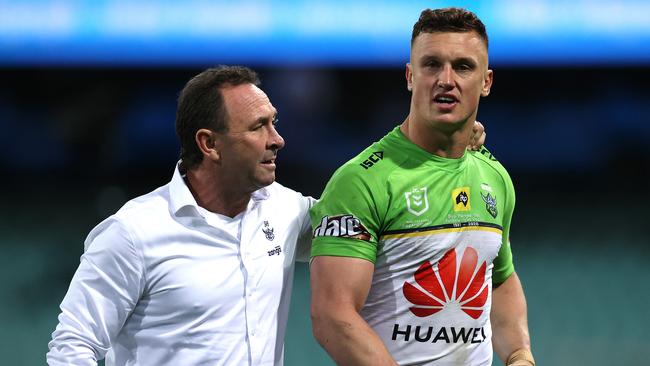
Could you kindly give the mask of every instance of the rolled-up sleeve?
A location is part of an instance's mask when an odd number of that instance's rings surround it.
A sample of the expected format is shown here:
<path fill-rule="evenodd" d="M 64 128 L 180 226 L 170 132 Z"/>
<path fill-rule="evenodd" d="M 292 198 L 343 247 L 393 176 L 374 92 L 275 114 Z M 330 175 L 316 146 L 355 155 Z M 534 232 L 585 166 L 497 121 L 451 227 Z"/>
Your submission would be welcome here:
<path fill-rule="evenodd" d="M 300 213 L 301 219 L 300 233 L 299 234 L 297 244 L 296 261 L 301 262 L 308 262 L 310 258 L 312 235 L 312 228 L 309 213 L 309 209 L 318 201 L 309 195 L 304 197 L 301 197 L 303 202 Z"/>
<path fill-rule="evenodd" d="M 128 230 L 116 218 L 109 218 L 92 230 L 85 242 L 85 252 L 82 256 L 80 264 L 74 275 L 67 293 L 60 306 L 61 312 L 58 318 L 59 323 L 53 333 L 46 358 L 49 365 L 96 365 L 98 360 L 103 359 L 111 344 L 137 303 L 144 289 L 145 277 L 142 256 Z"/>

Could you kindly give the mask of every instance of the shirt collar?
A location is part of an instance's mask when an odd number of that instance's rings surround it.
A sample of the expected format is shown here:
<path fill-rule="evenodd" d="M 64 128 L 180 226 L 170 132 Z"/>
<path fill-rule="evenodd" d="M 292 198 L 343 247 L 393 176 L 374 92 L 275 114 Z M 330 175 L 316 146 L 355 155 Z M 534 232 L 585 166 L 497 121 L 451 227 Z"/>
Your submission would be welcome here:
<path fill-rule="evenodd" d="M 177 215 L 180 210 L 190 208 L 192 213 L 197 216 L 202 216 L 198 208 L 199 207 L 184 179 L 185 175 L 180 172 L 180 160 L 176 165 L 172 179 L 169 185 L 170 198 L 169 198 L 171 214 Z M 268 187 L 264 187 L 252 193 L 252 201 L 260 201 L 268 199 L 270 195 Z"/>
<path fill-rule="evenodd" d="M 268 190 L 268 187 L 264 187 L 262 188 L 257 190 L 252 193 L 252 200 L 256 201 L 260 201 L 265 200 L 269 198 L 270 194 Z"/>
<path fill-rule="evenodd" d="M 198 210 L 198 205 L 197 203 L 185 182 L 184 177 L 180 170 L 180 160 L 176 165 L 172 179 L 169 185 L 169 190 L 170 196 L 169 200 L 171 213 L 175 215 L 182 209 L 190 208 L 190 212 L 194 213 L 194 215 L 201 216 Z"/>

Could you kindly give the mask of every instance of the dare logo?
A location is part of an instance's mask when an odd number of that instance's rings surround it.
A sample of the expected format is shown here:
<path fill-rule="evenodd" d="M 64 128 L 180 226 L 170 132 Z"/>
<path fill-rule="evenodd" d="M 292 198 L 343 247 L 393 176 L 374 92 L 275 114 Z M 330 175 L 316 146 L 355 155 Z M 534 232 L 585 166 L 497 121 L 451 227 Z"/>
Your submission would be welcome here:
<path fill-rule="evenodd" d="M 425 317 L 436 313 L 446 308 L 458 308 L 474 319 L 478 319 L 483 312 L 483 308 L 488 298 L 488 285 L 485 279 L 486 269 L 486 262 L 478 263 L 478 253 L 473 247 L 466 247 L 461 260 L 457 261 L 457 251 L 453 248 L 446 252 L 434 269 L 429 261 L 423 262 L 414 275 L 415 283 L 404 282 L 403 293 L 407 300 L 415 306 L 410 307 L 410 311 L 418 317 Z"/>
<path fill-rule="evenodd" d="M 343 215 L 329 216 L 324 216 L 321 220 L 320 224 L 314 229 L 313 237 L 326 236 L 336 237 L 351 238 L 367 241 L 370 241 L 371 235 L 359 219 L 352 215 L 348 214 Z"/>

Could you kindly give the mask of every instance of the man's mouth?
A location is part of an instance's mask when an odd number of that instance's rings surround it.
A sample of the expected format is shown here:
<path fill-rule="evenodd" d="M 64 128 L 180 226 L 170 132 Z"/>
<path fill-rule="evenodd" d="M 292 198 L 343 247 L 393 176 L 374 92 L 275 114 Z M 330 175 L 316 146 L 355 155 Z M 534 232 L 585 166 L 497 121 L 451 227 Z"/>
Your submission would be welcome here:
<path fill-rule="evenodd" d="M 263 164 L 269 165 L 273 164 L 274 165 L 276 161 L 276 158 L 272 158 L 261 162 Z"/>
<path fill-rule="evenodd" d="M 441 104 L 450 105 L 451 105 L 458 102 L 458 100 L 455 96 L 446 94 L 442 94 L 434 97 L 434 102 Z"/>

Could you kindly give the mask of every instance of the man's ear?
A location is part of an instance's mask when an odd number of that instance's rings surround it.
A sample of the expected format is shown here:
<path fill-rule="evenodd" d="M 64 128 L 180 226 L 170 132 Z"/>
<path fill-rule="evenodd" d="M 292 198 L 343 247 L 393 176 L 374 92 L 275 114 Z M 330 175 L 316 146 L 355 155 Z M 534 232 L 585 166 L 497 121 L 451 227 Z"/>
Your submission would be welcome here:
<path fill-rule="evenodd" d="M 220 158 L 220 151 L 218 137 L 215 132 L 208 129 L 199 129 L 195 135 L 195 140 L 200 151 L 202 152 L 204 159 L 208 159 L 213 161 L 218 162 Z"/>
<path fill-rule="evenodd" d="M 493 81 L 493 71 L 489 69 L 488 69 L 483 83 L 483 87 L 481 92 L 481 96 L 485 97 L 489 95 Z"/>
<path fill-rule="evenodd" d="M 411 64 L 409 63 L 406 64 L 405 75 L 407 83 L 407 89 L 408 91 L 412 91 L 413 78 L 413 74 L 411 68 Z"/>

